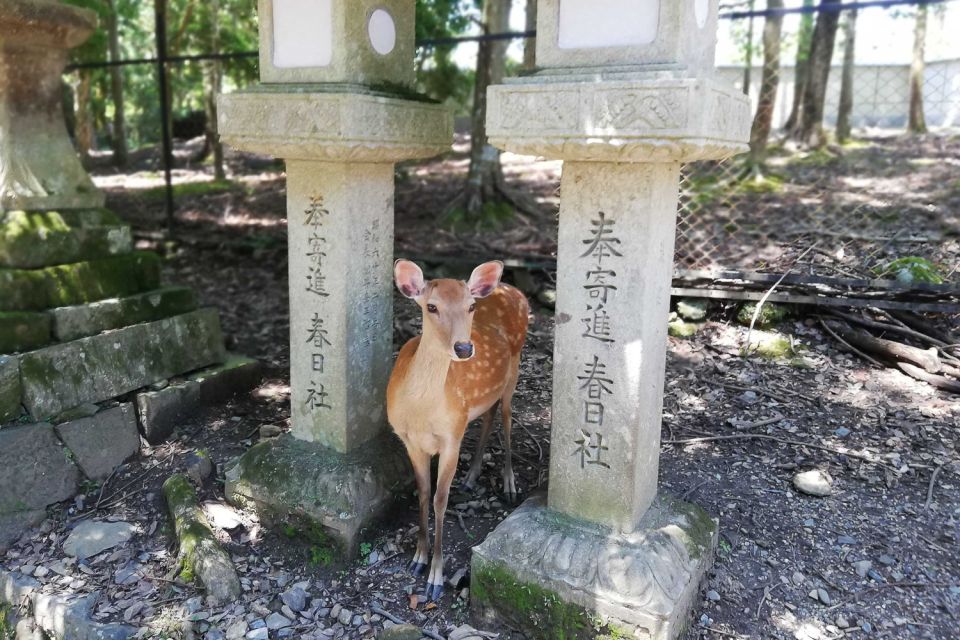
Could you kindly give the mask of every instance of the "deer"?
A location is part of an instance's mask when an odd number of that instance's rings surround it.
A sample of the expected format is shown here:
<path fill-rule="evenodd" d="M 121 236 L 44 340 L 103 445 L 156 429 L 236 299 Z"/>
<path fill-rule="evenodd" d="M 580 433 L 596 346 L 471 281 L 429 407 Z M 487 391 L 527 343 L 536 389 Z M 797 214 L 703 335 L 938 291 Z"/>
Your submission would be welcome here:
<path fill-rule="evenodd" d="M 422 575 L 430 558 L 428 537 L 431 488 L 431 461 L 434 455 L 439 457 L 436 488 L 433 498 L 435 534 L 426 595 L 433 602 L 443 596 L 443 525 L 451 486 L 456 473 L 462 439 L 469 423 L 482 416 L 477 448 L 463 485 L 472 491 L 481 472 L 483 456 L 492 429 L 498 404 L 502 413 L 504 452 L 502 473 L 504 497 L 515 503 L 518 492 L 511 459 L 511 402 L 518 380 L 520 359 L 527 332 L 529 309 L 527 298 L 516 288 L 500 283 L 504 266 L 499 260 L 476 266 L 469 280 L 439 279 L 426 282 L 421 269 L 409 260 L 398 260 L 394 267 L 395 282 L 401 294 L 417 303 L 422 313 L 422 334 L 409 340 L 400 350 L 387 387 L 387 419 L 405 447 L 414 471 L 419 498 L 419 527 L 416 550 L 408 569 L 416 576 Z"/>

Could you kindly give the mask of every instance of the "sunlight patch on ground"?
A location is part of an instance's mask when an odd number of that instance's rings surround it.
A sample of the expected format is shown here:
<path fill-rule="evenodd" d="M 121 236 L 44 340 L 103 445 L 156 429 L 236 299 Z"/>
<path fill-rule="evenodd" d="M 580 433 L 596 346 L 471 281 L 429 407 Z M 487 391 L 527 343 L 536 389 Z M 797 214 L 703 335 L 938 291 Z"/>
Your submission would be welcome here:
<path fill-rule="evenodd" d="M 289 399 L 290 391 L 290 385 L 277 382 L 270 382 L 259 387 L 254 393 L 256 397 L 269 399 L 277 401 Z"/>

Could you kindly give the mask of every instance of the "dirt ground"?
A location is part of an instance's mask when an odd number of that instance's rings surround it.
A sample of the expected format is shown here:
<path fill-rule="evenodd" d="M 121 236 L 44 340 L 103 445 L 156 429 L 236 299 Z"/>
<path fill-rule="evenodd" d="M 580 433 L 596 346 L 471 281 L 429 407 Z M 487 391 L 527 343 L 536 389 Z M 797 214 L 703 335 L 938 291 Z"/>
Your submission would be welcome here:
<path fill-rule="evenodd" d="M 874 368 L 837 346 L 802 309 L 774 329 L 752 333 L 763 342 L 786 338 L 787 350 L 744 357 L 747 329 L 734 322 L 734 306 L 717 304 L 692 338 L 670 339 L 660 465 L 660 489 L 697 503 L 719 520 L 721 536 L 714 566 L 696 604 L 684 640 L 734 638 L 960 638 L 960 402 L 890 369 Z M 233 530 L 219 532 L 236 560 L 245 590 L 242 601 L 220 610 L 206 607 L 195 588 L 169 579 L 176 553 L 159 485 L 195 450 L 207 450 L 218 465 L 218 480 L 205 487 L 203 499 L 222 502 L 222 466 L 262 438 L 263 426 L 289 428 L 288 316 L 283 179 L 275 163 L 232 156 L 237 177 L 227 188 L 180 194 L 178 239 L 171 243 L 161 238 L 162 202 L 153 190 L 159 180 L 147 157 L 135 173 L 113 175 L 99 170 L 98 181 L 109 189 L 109 205 L 133 222 L 142 246 L 167 253 L 166 281 L 195 286 L 204 302 L 219 308 L 229 348 L 262 360 L 266 379 L 253 393 L 184 424 L 170 443 L 147 449 L 106 483 L 54 513 L 36 534 L 9 553 L 4 566 L 53 566 L 50 585 L 79 592 L 102 590 L 97 619 L 124 620 L 143 629 L 143 637 L 215 637 L 234 620 L 251 611 L 263 616 L 281 609 L 280 595 L 293 584 L 309 580 L 311 617 L 300 620 L 291 637 L 371 637 L 388 615 L 445 636 L 468 619 L 470 547 L 480 542 L 512 508 L 499 495 L 500 444 L 493 439 L 477 495 L 455 494 L 445 530 L 446 577 L 460 577 L 436 607 L 416 598 L 426 584 L 405 572 L 413 550 L 417 516 L 414 494 L 399 496 L 396 512 L 366 538 L 361 557 L 339 566 L 291 530 L 266 529 L 245 515 Z M 396 255 L 430 256 L 428 276 L 457 273 L 436 255 L 547 259 L 555 249 L 558 164 L 508 158 L 508 178 L 542 200 L 543 215 L 523 217 L 494 230 L 437 229 L 436 218 L 458 189 L 455 174 L 465 166 L 462 154 L 427 165 L 404 167 L 398 177 Z M 522 498 L 547 487 L 553 333 L 552 308 L 536 300 L 552 285 L 549 271 L 511 270 L 506 278 L 529 291 L 534 311 L 515 403 L 515 469 Z M 141 531 L 133 546 L 94 558 L 86 567 L 64 560 L 59 545 L 77 520 L 93 516 L 135 522 Z M 823 469 L 833 478 L 834 494 L 821 498 L 801 494 L 791 483 L 796 472 Z M 412 303 L 396 296 L 395 348 L 418 331 Z M 185 166 L 177 171 L 178 183 L 204 178 L 206 168 Z M 462 447 L 460 478 L 473 450 L 473 429 Z M 491 629 L 505 638 L 523 637 L 510 629 Z M 137 577 L 124 582 L 117 575 L 133 567 Z M 343 625 L 330 613 L 353 613 Z M 956 317 L 936 319 L 956 328 Z"/>

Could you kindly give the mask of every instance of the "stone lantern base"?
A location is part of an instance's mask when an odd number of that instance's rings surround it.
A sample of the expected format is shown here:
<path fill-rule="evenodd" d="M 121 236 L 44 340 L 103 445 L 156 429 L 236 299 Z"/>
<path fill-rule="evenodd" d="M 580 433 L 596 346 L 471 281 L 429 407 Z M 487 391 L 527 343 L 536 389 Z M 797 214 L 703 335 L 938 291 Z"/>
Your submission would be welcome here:
<path fill-rule="evenodd" d="M 231 503 L 251 508 L 270 524 L 293 519 L 295 526 L 302 524 L 306 537 L 317 536 L 316 524 L 331 538 L 331 551 L 342 558 L 356 558 L 362 533 L 404 496 L 414 477 L 402 444 L 391 432 L 385 434 L 345 455 L 319 444 L 303 441 L 288 435 L 254 446 L 227 468 L 225 494 Z"/>
<path fill-rule="evenodd" d="M 543 497 L 532 497 L 505 520 L 472 552 L 471 613 L 479 624 L 505 623 L 537 639 L 616 637 L 673 640 L 681 635 L 703 578 L 711 565 L 717 540 L 717 522 L 698 506 L 661 495 L 643 518 L 636 532 L 618 535 L 607 528 L 547 509 Z"/>

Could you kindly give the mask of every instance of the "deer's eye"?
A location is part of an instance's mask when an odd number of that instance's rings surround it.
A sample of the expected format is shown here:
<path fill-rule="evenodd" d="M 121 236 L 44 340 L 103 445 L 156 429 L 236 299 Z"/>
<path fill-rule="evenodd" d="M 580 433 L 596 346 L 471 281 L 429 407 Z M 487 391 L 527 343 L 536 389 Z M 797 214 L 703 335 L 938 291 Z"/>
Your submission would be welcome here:
<path fill-rule="evenodd" d="M 427 306 L 428 313 L 437 314 L 439 309 L 435 306 L 437 305 L 429 304 Z"/>
<path fill-rule="evenodd" d="M 472 313 L 475 311 L 476 307 L 476 302 L 469 307 L 469 312 Z"/>

